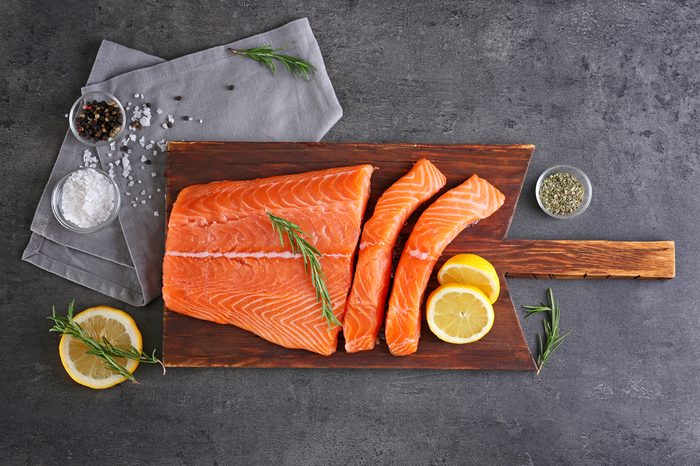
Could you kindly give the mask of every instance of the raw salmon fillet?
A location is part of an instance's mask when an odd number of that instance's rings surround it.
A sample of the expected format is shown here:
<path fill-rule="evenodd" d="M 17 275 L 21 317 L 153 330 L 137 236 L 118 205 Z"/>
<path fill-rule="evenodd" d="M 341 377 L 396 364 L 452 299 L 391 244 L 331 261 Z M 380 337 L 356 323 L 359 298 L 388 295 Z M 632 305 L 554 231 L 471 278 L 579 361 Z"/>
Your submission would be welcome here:
<path fill-rule="evenodd" d="M 396 271 L 388 308 L 385 329 L 385 337 L 391 353 L 396 356 L 408 355 L 416 352 L 420 336 L 421 316 L 420 308 L 423 296 L 433 269 L 440 256 L 448 244 L 467 227 L 491 215 L 503 205 L 505 196 L 487 181 L 474 175 L 465 182 L 441 196 L 423 212 L 410 235 L 400 258 Z"/>
<path fill-rule="evenodd" d="M 308 273 L 299 254 L 292 254 L 287 237 L 283 246 L 267 215 L 268 212 L 297 224 L 305 234 L 304 238 L 322 254 L 320 260 L 336 318 L 342 322 L 346 297 L 352 281 L 354 255 L 369 194 L 372 165 L 359 165 L 255 180 L 218 182 L 187 187 L 178 196 L 169 219 L 163 274 L 163 296 L 168 309 L 188 316 L 243 328 L 279 345 L 329 355 L 336 351 L 339 326 L 330 327 L 324 318 Z"/>
<path fill-rule="evenodd" d="M 398 180 L 384 192 L 377 202 L 372 216 L 364 225 L 354 280 L 347 302 L 343 327 L 346 352 L 355 352 L 373 349 L 377 341 L 377 336 L 383 321 L 387 295 L 390 285 L 393 251 L 400 231 L 410 215 L 422 204 L 438 192 L 446 184 L 446 177 L 429 161 L 421 158 L 409 172 Z"/>

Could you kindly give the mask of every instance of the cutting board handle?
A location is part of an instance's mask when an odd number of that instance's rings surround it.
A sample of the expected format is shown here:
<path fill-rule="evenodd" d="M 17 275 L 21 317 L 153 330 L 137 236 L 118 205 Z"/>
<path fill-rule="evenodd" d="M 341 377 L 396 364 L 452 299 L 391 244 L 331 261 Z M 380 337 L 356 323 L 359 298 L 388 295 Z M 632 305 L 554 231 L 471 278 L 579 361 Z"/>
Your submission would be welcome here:
<path fill-rule="evenodd" d="M 479 240 L 465 242 L 465 251 L 481 255 L 494 263 L 497 269 L 507 277 L 526 278 L 579 279 L 599 279 L 616 278 L 639 279 L 669 279 L 675 277 L 675 243 L 671 241 L 649 241 L 645 242 L 560 240 Z"/>

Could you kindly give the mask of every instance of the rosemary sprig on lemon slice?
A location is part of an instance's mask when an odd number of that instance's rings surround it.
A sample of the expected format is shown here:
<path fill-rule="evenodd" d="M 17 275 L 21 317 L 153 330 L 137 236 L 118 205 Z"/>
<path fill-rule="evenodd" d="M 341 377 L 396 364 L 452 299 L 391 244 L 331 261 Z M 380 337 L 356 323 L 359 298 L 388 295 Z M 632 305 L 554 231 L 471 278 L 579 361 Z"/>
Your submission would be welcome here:
<path fill-rule="evenodd" d="M 58 347 L 62 364 L 69 375 L 76 383 L 96 389 L 108 388 L 127 380 L 137 382 L 133 374 L 140 362 L 163 364 L 155 355 L 155 349 L 151 356 L 142 352 L 142 336 L 133 319 L 123 311 L 105 306 L 98 306 L 87 309 L 74 316 L 74 301 L 70 302 L 66 316 L 57 316 L 54 307 L 49 318 L 55 324 L 49 331 L 63 334 Z"/>

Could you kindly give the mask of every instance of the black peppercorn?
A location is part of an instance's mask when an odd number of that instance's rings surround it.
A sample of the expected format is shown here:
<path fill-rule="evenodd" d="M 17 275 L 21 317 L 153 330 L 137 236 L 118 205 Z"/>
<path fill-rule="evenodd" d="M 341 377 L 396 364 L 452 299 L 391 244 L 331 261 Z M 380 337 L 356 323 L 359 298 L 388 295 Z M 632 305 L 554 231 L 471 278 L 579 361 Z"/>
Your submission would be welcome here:
<path fill-rule="evenodd" d="M 79 114 L 74 122 L 78 132 L 81 137 L 95 141 L 103 141 L 115 137 L 121 130 L 123 116 L 116 102 L 112 101 L 111 102 L 92 100 L 94 101 L 84 103 Z"/>

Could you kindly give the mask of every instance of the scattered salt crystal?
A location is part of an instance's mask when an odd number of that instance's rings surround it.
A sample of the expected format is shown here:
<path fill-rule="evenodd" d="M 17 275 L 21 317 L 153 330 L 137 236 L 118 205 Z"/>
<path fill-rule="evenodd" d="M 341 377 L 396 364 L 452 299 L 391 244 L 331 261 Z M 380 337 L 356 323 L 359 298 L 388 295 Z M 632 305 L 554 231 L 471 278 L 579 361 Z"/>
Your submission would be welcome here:
<path fill-rule="evenodd" d="M 134 181 L 129 181 L 128 184 L 129 187 L 132 187 L 134 185 Z"/>
<path fill-rule="evenodd" d="M 168 127 L 167 123 L 162 123 L 161 126 L 162 128 L 167 129 Z"/>
<path fill-rule="evenodd" d="M 146 200 L 144 198 L 142 201 L 141 199 L 141 204 L 146 204 Z"/>
<path fill-rule="evenodd" d="M 159 188 L 156 189 L 157 192 L 161 192 L 161 189 Z"/>
<path fill-rule="evenodd" d="M 131 193 L 129 192 L 125 192 L 126 197 L 127 196 L 131 196 Z"/>
<path fill-rule="evenodd" d="M 144 168 L 143 164 L 142 166 L 141 164 L 140 169 L 143 170 Z"/>
<path fill-rule="evenodd" d="M 69 116 L 69 114 L 67 113 L 63 115 L 65 116 L 63 117 L 68 118 Z"/>
<path fill-rule="evenodd" d="M 148 199 L 151 199 L 152 197 L 152 195 L 148 195 Z"/>
<path fill-rule="evenodd" d="M 85 149 L 83 155 L 83 163 L 85 167 L 92 168 L 96 168 L 97 166 L 97 159 L 92 153 L 89 149 Z"/>
<path fill-rule="evenodd" d="M 157 217 L 159 216 L 159 212 L 158 211 L 154 211 L 153 214 L 156 218 Z"/>
<path fill-rule="evenodd" d="M 131 107 L 132 103 L 131 101 L 128 101 L 127 104 L 128 107 Z"/>
<path fill-rule="evenodd" d="M 138 184 L 141 184 L 142 183 L 141 180 L 137 180 Z"/>
<path fill-rule="evenodd" d="M 129 175 L 128 178 L 129 180 L 133 180 L 133 176 Z"/>
<path fill-rule="evenodd" d="M 157 154 L 159 153 L 155 150 L 151 153 L 155 156 L 159 155 Z"/>
<path fill-rule="evenodd" d="M 122 176 L 127 178 L 130 174 L 131 170 L 131 165 L 128 156 L 123 156 L 122 159 Z"/>
<path fill-rule="evenodd" d="M 145 162 L 147 159 L 145 155 L 142 155 L 140 159 L 141 162 Z"/>
<path fill-rule="evenodd" d="M 155 177 L 157 176 L 156 172 L 151 172 L 151 177 Z"/>
<path fill-rule="evenodd" d="M 146 193 L 145 189 L 144 191 L 143 189 L 140 194 L 143 195 L 147 194 Z"/>
<path fill-rule="evenodd" d="M 129 134 L 129 139 L 132 141 L 136 141 L 136 134 L 132 133 Z"/>
<path fill-rule="evenodd" d="M 153 146 L 154 145 L 150 143 L 146 145 L 145 148 L 146 150 L 150 150 Z"/>
<path fill-rule="evenodd" d="M 107 156 L 111 158 L 113 154 L 110 152 L 106 154 Z"/>
<path fill-rule="evenodd" d="M 161 108 L 157 108 L 156 111 L 156 113 L 160 115 L 161 113 L 162 115 L 163 111 Z"/>
<path fill-rule="evenodd" d="M 166 144 L 164 139 L 162 139 L 157 142 L 157 145 L 161 152 L 165 152 L 167 149 L 167 144 Z"/>
<path fill-rule="evenodd" d="M 89 168 L 72 173 L 64 183 L 61 192 L 61 200 L 60 209 L 65 219 L 72 224 L 81 228 L 91 228 L 104 222 L 110 215 L 114 209 L 115 195 L 112 184 L 97 170 Z"/>
<path fill-rule="evenodd" d="M 135 93 L 134 96 L 134 98 L 139 98 L 139 93 Z"/>
<path fill-rule="evenodd" d="M 137 204 L 132 202 L 132 204 L 131 204 L 133 208 L 137 207 Z"/>
<path fill-rule="evenodd" d="M 112 141 L 109 146 L 112 151 L 116 150 L 116 142 L 114 141 Z"/>
<path fill-rule="evenodd" d="M 118 158 L 115 162 L 115 165 L 119 166 L 121 164 L 121 160 L 119 159 Z"/>

